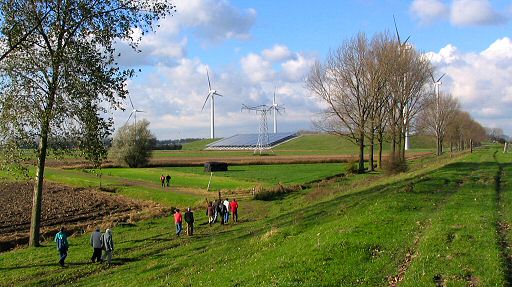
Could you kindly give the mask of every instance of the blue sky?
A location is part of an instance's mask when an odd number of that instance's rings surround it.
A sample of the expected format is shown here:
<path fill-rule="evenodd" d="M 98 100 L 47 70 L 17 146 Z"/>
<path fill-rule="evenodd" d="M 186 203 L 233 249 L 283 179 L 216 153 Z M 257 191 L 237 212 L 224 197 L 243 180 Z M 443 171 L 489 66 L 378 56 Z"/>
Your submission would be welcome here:
<path fill-rule="evenodd" d="M 408 1 L 386 0 L 306 1 L 250 1 L 178 0 L 176 14 L 161 21 L 156 33 L 144 37 L 140 45 L 143 52 L 138 54 L 131 52 L 122 42 L 118 46 L 123 55 L 120 59 L 120 64 L 143 70 L 127 83 L 135 106 L 146 112 L 137 116 L 149 119 L 154 134 L 160 139 L 195 137 L 206 138 L 210 136 L 210 120 L 209 103 L 200 111 L 208 91 L 206 72 L 208 66 L 213 87 L 225 96 L 215 100 L 216 137 L 224 137 L 239 133 L 257 132 L 258 118 L 254 113 L 241 112 L 241 105 L 271 104 L 274 90 L 279 104 L 285 105 L 286 111 L 278 117 L 278 131 L 313 129 L 311 122 L 324 107 L 304 88 L 304 79 L 315 60 L 322 61 L 330 49 L 336 48 L 359 32 L 363 32 L 370 36 L 387 30 L 394 34 L 393 15 L 395 15 L 402 39 L 410 36 L 410 43 L 429 57 L 440 73 L 446 73 L 441 90 L 452 94 L 459 99 L 464 109 L 485 126 L 502 128 L 507 134 L 512 135 L 511 117 L 512 103 L 512 1 L 462 0 L 422 0 Z M 129 108 L 125 113 L 114 112 L 116 127 L 124 124 L 129 115 Z"/>

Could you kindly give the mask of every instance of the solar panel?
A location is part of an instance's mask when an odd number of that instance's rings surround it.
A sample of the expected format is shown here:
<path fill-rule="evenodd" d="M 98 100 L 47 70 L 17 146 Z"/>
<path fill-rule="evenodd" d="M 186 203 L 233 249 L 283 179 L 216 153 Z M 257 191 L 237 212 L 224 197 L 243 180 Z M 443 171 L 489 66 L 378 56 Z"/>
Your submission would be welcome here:
<path fill-rule="evenodd" d="M 207 150 L 232 149 L 253 149 L 257 147 L 258 138 L 258 134 L 238 134 L 233 136 L 217 141 L 207 145 Z M 270 148 L 278 145 L 279 144 L 294 138 L 298 136 L 296 133 L 268 133 L 268 143 Z"/>

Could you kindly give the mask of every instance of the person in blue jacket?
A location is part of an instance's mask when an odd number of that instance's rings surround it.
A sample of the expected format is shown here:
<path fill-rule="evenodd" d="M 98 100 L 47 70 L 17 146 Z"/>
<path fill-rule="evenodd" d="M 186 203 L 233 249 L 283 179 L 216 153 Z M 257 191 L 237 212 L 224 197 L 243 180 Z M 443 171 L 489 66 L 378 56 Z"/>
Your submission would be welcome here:
<path fill-rule="evenodd" d="M 60 231 L 56 234 L 54 240 L 57 244 L 57 250 L 58 248 L 60 258 L 59 263 L 63 268 L 64 266 L 64 262 L 67 256 L 68 246 L 67 234 L 65 232 L 65 228 L 61 227 Z"/>

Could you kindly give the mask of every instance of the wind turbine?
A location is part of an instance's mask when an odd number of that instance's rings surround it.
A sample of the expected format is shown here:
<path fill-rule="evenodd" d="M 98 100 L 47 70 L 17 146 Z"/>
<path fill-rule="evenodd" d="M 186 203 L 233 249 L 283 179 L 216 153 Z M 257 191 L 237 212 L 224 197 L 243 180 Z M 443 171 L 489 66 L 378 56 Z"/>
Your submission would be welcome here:
<path fill-rule="evenodd" d="M 274 119 L 273 126 L 274 134 L 278 133 L 277 132 L 277 116 L 278 112 L 280 112 L 285 109 L 284 107 L 277 104 L 276 101 L 275 91 L 274 89 L 273 101 L 272 105 L 270 109 L 272 110 L 273 114 L 273 121 Z"/>
<path fill-rule="evenodd" d="M 130 113 L 129 117 L 125 123 L 125 126 L 133 115 L 134 117 L 134 126 L 136 127 L 137 122 L 136 121 L 136 114 L 139 113 L 144 112 L 143 110 L 139 110 L 134 107 L 133 103 L 129 94 L 128 95 L 128 99 L 129 97 L 130 104 L 132 108 L 132 112 Z"/>
<path fill-rule="evenodd" d="M 208 81 L 208 85 L 209 89 L 208 94 L 203 105 L 202 110 L 203 111 L 207 101 L 210 97 L 211 105 L 211 139 L 213 139 L 215 138 L 214 127 L 214 106 L 215 108 L 214 100 L 215 96 L 221 96 L 222 98 L 222 95 L 218 93 L 217 92 L 216 90 L 212 90 L 211 84 L 209 76 L 208 69 L 206 68 L 207 75 Z"/>
<path fill-rule="evenodd" d="M 395 16 L 393 15 L 394 24 L 399 45 L 399 52 L 401 57 L 402 52 L 403 48 L 405 50 L 409 50 L 412 46 L 408 44 L 407 43 L 410 38 L 410 36 L 408 36 L 404 42 L 401 42 L 400 36 L 399 33 L 396 22 Z M 410 147 L 410 143 L 408 130 L 408 123 L 406 118 L 404 116 L 405 136 L 405 142 L 404 149 L 409 151 Z M 402 115 L 405 113 L 406 105 L 403 109 L 402 114 Z M 405 75 L 404 77 L 404 83 L 405 81 Z"/>

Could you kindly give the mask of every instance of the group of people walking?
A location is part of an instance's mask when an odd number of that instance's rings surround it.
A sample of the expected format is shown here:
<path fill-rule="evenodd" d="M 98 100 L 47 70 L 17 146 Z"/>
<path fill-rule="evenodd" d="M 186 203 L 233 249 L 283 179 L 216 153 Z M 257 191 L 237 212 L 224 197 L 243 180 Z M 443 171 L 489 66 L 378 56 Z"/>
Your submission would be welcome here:
<path fill-rule="evenodd" d="M 166 187 L 165 186 L 169 187 L 170 185 L 171 176 L 169 174 L 166 176 L 165 176 L 162 174 L 160 178 L 161 184 L 162 187 Z"/>
<path fill-rule="evenodd" d="M 220 219 L 220 223 L 223 225 L 228 223 L 230 215 L 231 214 L 233 223 L 238 221 L 238 203 L 235 198 L 230 202 L 228 198 L 223 201 L 219 199 L 212 202 L 208 202 L 207 206 L 207 210 L 208 222 L 210 226 L 218 220 L 216 219 Z"/>
<path fill-rule="evenodd" d="M 112 259 L 112 254 L 114 250 L 114 244 L 111 229 L 106 229 L 105 233 L 101 233 L 98 226 L 91 235 L 90 240 L 90 244 L 93 249 L 93 254 L 91 258 L 91 262 L 102 262 L 106 260 L 110 266 Z M 63 267 L 65 266 L 65 260 L 67 256 L 69 245 L 66 232 L 64 227 L 61 227 L 60 231 L 55 235 L 54 241 L 56 242 L 59 253 L 59 265 Z"/>
<path fill-rule="evenodd" d="M 190 207 L 189 207 L 185 213 L 184 215 L 184 219 L 187 225 L 186 228 L 187 228 L 186 232 L 188 236 L 192 236 L 194 231 L 194 215 Z M 182 226 L 183 221 L 183 217 L 179 209 L 176 209 L 173 211 L 173 215 L 176 228 L 176 236 L 180 236 L 183 229 Z"/>

